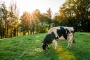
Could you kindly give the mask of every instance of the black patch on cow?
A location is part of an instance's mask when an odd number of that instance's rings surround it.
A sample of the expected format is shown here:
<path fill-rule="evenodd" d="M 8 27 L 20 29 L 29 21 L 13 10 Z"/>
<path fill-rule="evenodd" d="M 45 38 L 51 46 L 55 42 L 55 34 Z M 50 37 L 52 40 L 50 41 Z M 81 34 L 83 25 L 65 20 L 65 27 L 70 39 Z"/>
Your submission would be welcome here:
<path fill-rule="evenodd" d="M 52 44 L 53 39 L 55 39 L 56 38 L 54 32 L 50 33 L 52 34 L 47 34 L 45 38 L 44 39 L 44 43 L 50 44 L 51 42 Z"/>
<path fill-rule="evenodd" d="M 62 27 L 59 28 L 61 29 L 57 29 L 57 33 L 59 37 L 63 36 L 66 40 L 67 38 L 67 32 L 66 34 L 67 30 Z"/>
<path fill-rule="evenodd" d="M 44 39 L 42 47 L 45 51 L 48 46 L 48 44 L 52 43 L 53 40 L 56 39 L 54 32 L 50 33 L 52 34 L 47 34 Z"/>
<path fill-rule="evenodd" d="M 68 35 L 70 33 L 68 29 L 66 27 L 66 34 Z"/>

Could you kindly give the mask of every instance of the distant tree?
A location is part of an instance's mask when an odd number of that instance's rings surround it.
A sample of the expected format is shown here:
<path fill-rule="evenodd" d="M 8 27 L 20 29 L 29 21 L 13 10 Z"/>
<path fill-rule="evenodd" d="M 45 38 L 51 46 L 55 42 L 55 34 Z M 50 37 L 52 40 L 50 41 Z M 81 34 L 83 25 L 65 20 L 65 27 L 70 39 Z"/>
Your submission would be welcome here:
<path fill-rule="evenodd" d="M 35 22 L 33 23 L 37 24 L 38 28 L 37 32 L 38 31 L 40 33 L 47 31 L 45 29 L 46 20 L 47 16 L 46 18 L 45 13 L 41 13 L 37 8 L 33 13 Z M 36 25 L 35 24 L 35 26 L 36 26 Z"/>
<path fill-rule="evenodd" d="M 35 26 L 34 26 L 37 34 L 38 33 L 40 32 L 39 26 L 41 13 L 40 10 L 36 9 L 36 10 L 32 12 L 34 13 L 32 13 L 34 18 Z"/>
<path fill-rule="evenodd" d="M 25 11 L 24 13 L 23 11 L 23 14 L 20 19 L 21 19 L 21 30 L 23 31 L 23 35 L 25 35 L 28 30 L 28 35 L 30 30 L 30 34 L 34 34 L 34 26 L 35 26 L 34 22 L 34 18 L 33 14 L 29 14 L 31 13 Z"/>
<path fill-rule="evenodd" d="M 54 26 L 59 26 L 59 23 L 62 21 L 61 18 L 62 20 L 61 16 L 55 15 L 53 19 Z"/>
<path fill-rule="evenodd" d="M 13 36 L 19 35 L 18 34 L 18 30 L 17 26 L 18 24 L 19 12 L 16 2 L 11 1 L 9 8 L 8 12 L 9 10 L 8 19 L 8 23 L 7 27 L 10 33 L 11 38 Z"/>
<path fill-rule="evenodd" d="M 29 27 L 30 23 L 30 13 L 25 11 L 24 13 L 23 11 L 23 15 L 20 17 L 21 23 L 21 30 L 23 31 L 23 35 L 25 35 L 27 31 L 28 31 L 30 26 Z"/>
<path fill-rule="evenodd" d="M 1 5 L 0 6 L 0 37 L 3 38 L 2 34 L 3 36 L 3 30 L 4 32 L 3 27 L 4 29 L 2 18 L 2 14 L 3 16 Z"/>
<path fill-rule="evenodd" d="M 2 33 L 3 31 L 2 35 L 3 37 L 7 37 L 8 36 L 7 27 L 7 23 L 8 19 L 7 21 L 8 16 L 8 12 L 7 8 L 5 4 L 5 3 L 4 1 L 1 5 L 1 21 L 2 25 L 1 23 L 2 29 Z M 3 30 L 4 29 L 6 30 Z"/>
<path fill-rule="evenodd" d="M 3 20 L 3 14 L 2 9 L 0 4 L 0 37 L 1 39 L 4 38 L 5 30 Z"/>
<path fill-rule="evenodd" d="M 1 3 L 0 9 L 1 8 L 0 12 L 1 12 L 0 16 L 1 24 L 0 25 L 3 31 L 3 35 L 2 33 L 3 37 L 7 38 L 5 37 L 16 36 L 16 30 L 17 32 L 16 28 L 18 21 L 18 16 L 19 18 L 18 14 L 19 16 L 18 10 L 16 4 L 17 3 L 11 2 L 9 9 L 8 10 L 5 4 L 5 2 Z"/>
<path fill-rule="evenodd" d="M 46 15 L 48 19 L 47 18 L 47 22 L 49 25 L 48 29 L 50 29 L 51 24 L 52 20 L 52 12 L 50 8 L 47 10 L 47 11 Z"/>

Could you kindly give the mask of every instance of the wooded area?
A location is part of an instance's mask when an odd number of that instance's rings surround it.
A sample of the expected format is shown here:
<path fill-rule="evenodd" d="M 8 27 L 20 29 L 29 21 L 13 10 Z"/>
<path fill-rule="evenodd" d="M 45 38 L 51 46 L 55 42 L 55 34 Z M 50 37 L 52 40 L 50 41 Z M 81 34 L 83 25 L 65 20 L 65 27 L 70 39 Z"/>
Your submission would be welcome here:
<path fill-rule="evenodd" d="M 55 17 L 52 17 L 52 13 L 51 8 L 47 8 L 49 9 L 45 12 L 47 13 L 41 13 L 39 9 L 34 10 L 32 13 L 27 12 L 29 11 L 24 11 L 22 15 L 23 16 L 19 16 L 19 10 L 17 5 L 16 2 L 11 2 L 9 7 L 6 7 L 6 6 L 5 2 L 0 3 L 0 38 L 15 37 L 15 36 L 34 34 L 47 32 L 50 27 L 57 26 L 72 26 L 76 29 L 74 30 L 77 31 L 90 32 L 90 0 L 66 0 L 65 4 L 64 2 L 63 4 L 58 11 L 54 16 Z"/>

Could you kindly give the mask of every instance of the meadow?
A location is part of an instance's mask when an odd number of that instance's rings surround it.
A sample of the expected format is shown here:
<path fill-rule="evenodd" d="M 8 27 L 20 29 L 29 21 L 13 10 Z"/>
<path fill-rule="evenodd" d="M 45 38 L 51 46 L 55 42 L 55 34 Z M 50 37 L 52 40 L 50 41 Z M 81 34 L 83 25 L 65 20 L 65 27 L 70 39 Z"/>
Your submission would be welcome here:
<path fill-rule="evenodd" d="M 20 36 L 11 38 L 8 38 L 0 39 L 0 60 L 90 60 L 90 33 L 84 32 L 75 32 L 75 38 L 74 36 L 75 42 L 75 44 L 74 42 L 71 49 L 67 49 L 66 47 L 67 47 L 68 40 L 64 41 L 58 41 L 58 46 L 56 50 L 54 50 L 53 44 L 51 44 L 49 49 L 45 51 L 42 50 L 42 46 L 41 45 L 44 38 L 46 34 L 46 33 L 37 34 L 24 36 Z"/>

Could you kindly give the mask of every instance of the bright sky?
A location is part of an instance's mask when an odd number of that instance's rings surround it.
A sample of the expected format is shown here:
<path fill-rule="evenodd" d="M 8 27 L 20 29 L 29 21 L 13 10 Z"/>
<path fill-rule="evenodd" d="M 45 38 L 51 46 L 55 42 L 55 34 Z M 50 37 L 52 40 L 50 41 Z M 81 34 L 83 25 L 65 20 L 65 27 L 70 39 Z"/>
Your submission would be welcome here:
<path fill-rule="evenodd" d="M 57 13 L 59 10 L 60 6 L 62 6 L 62 4 L 66 1 L 64 0 L 14 0 L 12 1 L 16 2 L 20 12 L 20 14 L 21 16 L 23 12 L 26 11 L 30 12 L 30 13 L 34 11 L 35 9 L 39 9 L 41 13 L 46 13 L 46 12 L 49 8 L 50 7 L 53 14 Z M 9 6 L 11 1 L 13 0 L 0 0 L 0 1 L 4 1 L 7 6 Z"/>

